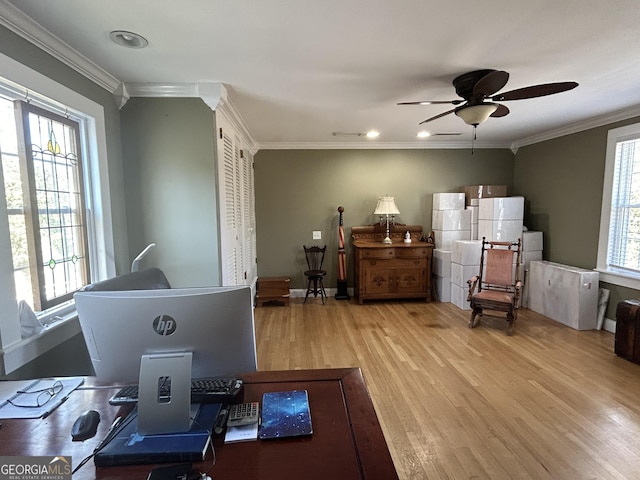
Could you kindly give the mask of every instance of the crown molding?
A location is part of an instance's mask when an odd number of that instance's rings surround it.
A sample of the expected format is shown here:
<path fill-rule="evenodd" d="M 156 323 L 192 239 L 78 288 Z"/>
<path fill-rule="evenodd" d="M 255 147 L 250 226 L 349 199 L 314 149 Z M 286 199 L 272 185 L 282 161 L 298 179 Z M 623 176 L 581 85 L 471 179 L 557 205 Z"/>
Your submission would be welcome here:
<path fill-rule="evenodd" d="M 103 88 L 112 93 L 116 91 L 121 84 L 119 80 L 72 48 L 62 40 L 45 29 L 6 0 L 0 0 L 0 24 L 23 38 Z"/>
<path fill-rule="evenodd" d="M 226 86 L 219 82 L 201 82 L 197 83 L 164 84 L 158 83 L 125 83 L 124 90 L 129 97 L 158 97 L 189 98 L 201 98 L 212 111 L 218 111 L 224 113 L 233 127 L 244 138 L 246 148 L 254 155 L 258 149 L 257 144 L 239 111 L 228 94 Z"/>
<path fill-rule="evenodd" d="M 393 149 L 395 150 L 408 149 L 471 149 L 472 145 L 471 141 L 462 142 L 462 141 L 453 142 L 433 141 L 426 140 L 422 142 L 382 142 L 372 141 L 360 143 L 352 142 L 324 142 L 320 143 L 308 142 L 263 142 L 259 143 L 259 150 L 316 150 L 328 149 L 343 150 L 347 149 L 366 150 L 378 150 Z M 510 144 L 506 143 L 491 143 L 487 142 L 483 143 L 476 141 L 473 145 L 473 149 L 495 149 L 510 148 Z"/>
<path fill-rule="evenodd" d="M 585 121 L 579 122 L 539 134 L 514 141 L 511 145 L 511 149 L 515 152 L 520 147 L 538 143 L 587 130 L 595 128 L 636 117 L 640 116 L 640 106 L 635 106 L 622 110 L 592 118 Z"/>

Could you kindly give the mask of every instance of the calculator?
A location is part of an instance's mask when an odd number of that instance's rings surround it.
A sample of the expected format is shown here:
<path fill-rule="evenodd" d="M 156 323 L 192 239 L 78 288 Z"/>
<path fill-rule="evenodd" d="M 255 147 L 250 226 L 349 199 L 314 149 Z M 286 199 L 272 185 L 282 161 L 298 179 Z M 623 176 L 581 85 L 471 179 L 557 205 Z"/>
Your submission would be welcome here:
<path fill-rule="evenodd" d="M 227 421 L 227 426 L 232 427 L 240 426 L 258 423 L 259 419 L 259 402 L 248 402 L 250 403 L 233 404 L 230 408 L 229 415 Z"/>

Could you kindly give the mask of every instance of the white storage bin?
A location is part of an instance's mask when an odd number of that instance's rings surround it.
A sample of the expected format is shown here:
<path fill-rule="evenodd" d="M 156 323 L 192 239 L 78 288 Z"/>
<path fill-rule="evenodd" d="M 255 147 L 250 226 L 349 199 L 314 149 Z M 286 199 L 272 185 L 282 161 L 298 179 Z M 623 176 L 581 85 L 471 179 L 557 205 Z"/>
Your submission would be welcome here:
<path fill-rule="evenodd" d="M 455 263 L 452 263 L 451 268 L 451 283 L 468 289 L 467 281 L 473 277 L 479 275 L 479 265 L 463 265 Z"/>
<path fill-rule="evenodd" d="M 467 241 L 457 241 L 452 243 L 452 255 L 451 257 L 452 263 L 456 263 L 464 265 L 474 265 L 479 264 L 481 255 L 482 242 L 478 240 L 469 240 Z"/>
<path fill-rule="evenodd" d="M 471 211 L 467 210 L 433 210 L 432 215 L 432 229 L 444 231 L 455 230 L 470 230 L 471 222 Z"/>
<path fill-rule="evenodd" d="M 451 277 L 441 277 L 436 275 L 434 278 L 436 290 L 437 299 L 439 302 L 443 302 L 447 303 L 451 302 Z"/>
<path fill-rule="evenodd" d="M 487 241 L 513 242 L 522 237 L 523 220 L 487 220 L 479 219 L 478 226 L 478 238 L 482 240 L 483 236 Z"/>
<path fill-rule="evenodd" d="M 529 270 L 531 261 L 542 261 L 543 259 L 542 251 L 522 251 L 521 254 L 521 262 L 525 270 Z"/>
<path fill-rule="evenodd" d="M 456 230 L 448 231 L 434 230 L 435 242 L 435 247 L 447 250 L 451 250 L 453 242 L 459 240 L 470 240 L 471 236 L 470 230 L 466 230 L 454 231 Z"/>
<path fill-rule="evenodd" d="M 464 210 L 465 206 L 465 197 L 464 193 L 433 193 L 433 203 L 432 210 Z"/>
<path fill-rule="evenodd" d="M 543 251 L 543 232 L 539 231 L 527 231 L 522 233 L 522 247 L 523 251 Z"/>
<path fill-rule="evenodd" d="M 530 309 L 577 330 L 587 330 L 596 328 L 597 322 L 599 287 L 599 276 L 598 272 L 546 261 L 532 261 L 530 265 L 528 283 L 528 303 Z"/>
<path fill-rule="evenodd" d="M 486 198 L 479 198 L 479 220 L 522 220 L 524 217 L 524 197 L 508 197 Z"/>
<path fill-rule="evenodd" d="M 462 287 L 452 283 L 451 286 L 451 301 L 454 305 L 463 310 L 471 310 L 470 303 L 467 299 L 468 295 L 468 287 Z"/>
<path fill-rule="evenodd" d="M 441 277 L 450 278 L 451 276 L 451 257 L 452 253 L 451 250 L 447 250 L 436 248 L 433 250 L 433 254 L 432 265 L 433 273 Z"/>

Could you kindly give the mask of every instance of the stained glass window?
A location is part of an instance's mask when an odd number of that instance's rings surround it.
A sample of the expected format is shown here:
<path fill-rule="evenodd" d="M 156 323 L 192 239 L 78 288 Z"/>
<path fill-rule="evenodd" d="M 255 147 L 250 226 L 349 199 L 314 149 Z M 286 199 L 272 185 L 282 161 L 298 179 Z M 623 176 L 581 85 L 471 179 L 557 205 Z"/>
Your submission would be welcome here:
<path fill-rule="evenodd" d="M 14 267 L 18 297 L 27 301 L 36 312 L 70 299 L 77 289 L 88 283 L 88 256 L 79 135 L 79 126 L 77 122 L 22 102 L 14 102 L 16 118 L 21 120 L 15 133 L 17 140 L 17 153 L 6 153 L 11 149 L 2 148 L 2 163 L 9 214 Z"/>

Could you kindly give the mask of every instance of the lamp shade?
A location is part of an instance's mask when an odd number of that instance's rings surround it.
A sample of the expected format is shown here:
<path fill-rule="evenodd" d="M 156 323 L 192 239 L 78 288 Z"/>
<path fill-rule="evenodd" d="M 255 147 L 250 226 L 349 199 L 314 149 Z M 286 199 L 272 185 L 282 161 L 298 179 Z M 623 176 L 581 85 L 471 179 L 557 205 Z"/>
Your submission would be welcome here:
<path fill-rule="evenodd" d="M 394 197 L 389 196 L 379 197 L 377 205 L 373 213 L 377 215 L 396 215 L 400 213 L 395 203 Z"/>
<path fill-rule="evenodd" d="M 497 110 L 498 105 L 493 103 L 483 103 L 483 104 L 464 107 L 455 111 L 456 115 L 463 119 L 463 121 L 469 125 L 477 126 L 487 120 L 489 116 Z"/>

